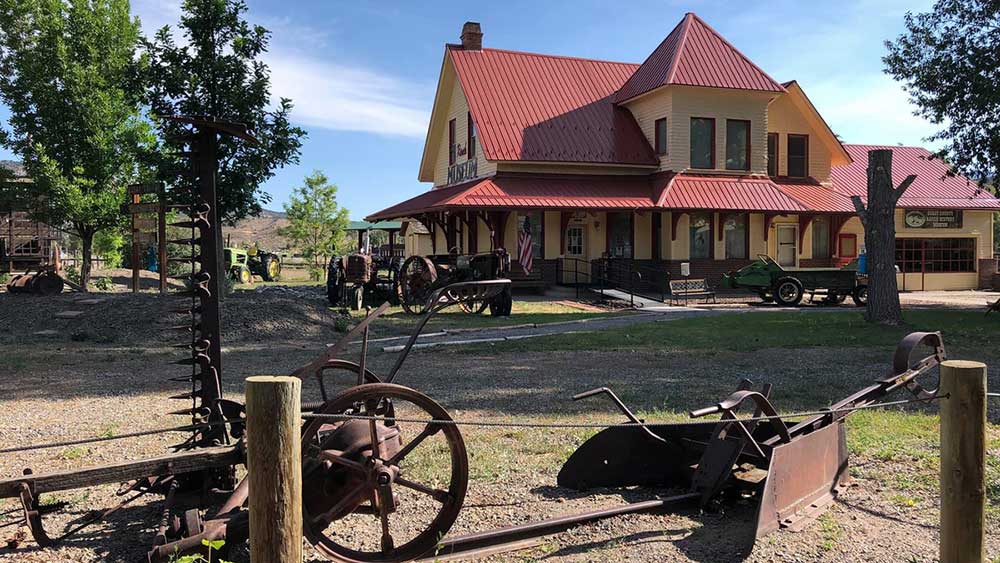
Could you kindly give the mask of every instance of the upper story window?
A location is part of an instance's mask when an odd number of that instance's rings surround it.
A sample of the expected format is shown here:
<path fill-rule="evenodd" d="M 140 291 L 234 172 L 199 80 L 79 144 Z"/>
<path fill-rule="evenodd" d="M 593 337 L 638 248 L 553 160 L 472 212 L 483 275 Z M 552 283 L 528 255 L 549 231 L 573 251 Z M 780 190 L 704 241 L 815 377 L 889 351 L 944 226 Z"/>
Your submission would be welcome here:
<path fill-rule="evenodd" d="M 768 175 L 772 177 L 778 176 L 778 155 L 779 133 L 768 133 L 767 157 L 768 161 Z"/>
<path fill-rule="evenodd" d="M 690 167 L 700 169 L 715 169 L 715 118 L 692 117 L 690 127 Z"/>
<path fill-rule="evenodd" d="M 655 150 L 658 155 L 663 155 L 667 154 L 667 123 L 666 118 L 662 118 L 655 120 L 654 125 Z"/>
<path fill-rule="evenodd" d="M 456 135 L 456 119 L 450 119 L 448 127 L 449 159 L 449 165 L 455 165 L 457 158 Z"/>
<path fill-rule="evenodd" d="M 468 149 L 467 156 L 469 160 L 475 160 L 477 148 L 477 131 L 470 112 L 467 115 L 467 147 Z"/>
<path fill-rule="evenodd" d="M 726 119 L 726 170 L 750 170 L 750 134 L 751 122 L 748 120 L 740 120 Z"/>
<path fill-rule="evenodd" d="M 789 177 L 804 178 L 808 176 L 808 135 L 787 134 L 787 173 Z"/>

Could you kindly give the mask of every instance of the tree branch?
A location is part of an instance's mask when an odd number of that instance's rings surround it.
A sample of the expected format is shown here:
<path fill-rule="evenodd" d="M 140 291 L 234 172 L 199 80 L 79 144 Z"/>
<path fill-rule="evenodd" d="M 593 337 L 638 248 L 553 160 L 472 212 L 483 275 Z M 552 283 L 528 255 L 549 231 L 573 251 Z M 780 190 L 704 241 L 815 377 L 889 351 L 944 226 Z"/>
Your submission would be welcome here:
<path fill-rule="evenodd" d="M 897 188 L 893 191 L 894 203 L 898 201 L 902 196 L 908 188 L 916 179 L 916 175 L 911 175 L 906 177 Z"/>
<path fill-rule="evenodd" d="M 859 217 L 863 225 L 867 227 L 867 211 L 862 201 L 860 196 L 855 195 L 850 198 Z"/>

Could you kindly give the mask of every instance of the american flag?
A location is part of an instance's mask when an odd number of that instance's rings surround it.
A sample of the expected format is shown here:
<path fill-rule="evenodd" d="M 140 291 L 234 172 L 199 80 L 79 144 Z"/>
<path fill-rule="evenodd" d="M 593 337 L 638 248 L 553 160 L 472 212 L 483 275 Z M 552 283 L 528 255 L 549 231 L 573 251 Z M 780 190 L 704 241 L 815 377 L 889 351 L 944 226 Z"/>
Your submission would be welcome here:
<path fill-rule="evenodd" d="M 532 268 L 533 260 L 532 241 L 530 223 L 530 218 L 525 217 L 522 227 L 519 231 L 518 238 L 518 251 L 519 261 L 526 274 L 530 274 Z"/>

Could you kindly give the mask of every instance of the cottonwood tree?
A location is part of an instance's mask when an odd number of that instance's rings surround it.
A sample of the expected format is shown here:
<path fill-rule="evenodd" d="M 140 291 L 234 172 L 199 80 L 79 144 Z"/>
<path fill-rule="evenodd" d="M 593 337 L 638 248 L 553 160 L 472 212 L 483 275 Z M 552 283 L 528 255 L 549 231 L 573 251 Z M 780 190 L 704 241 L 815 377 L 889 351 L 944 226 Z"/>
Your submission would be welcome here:
<path fill-rule="evenodd" d="M 93 238 L 98 232 L 120 225 L 124 218 L 120 208 L 125 201 L 126 185 L 144 178 L 143 155 L 155 142 L 149 126 L 140 118 L 139 105 L 142 88 L 135 80 L 137 71 L 135 51 L 139 37 L 139 22 L 130 15 L 128 0 L 0 0 L 0 100 L 10 109 L 9 126 L 0 130 L 0 144 L 19 155 L 33 183 L 25 184 L 23 201 L 34 219 L 43 221 L 79 237 L 82 251 L 81 284 L 85 289 L 90 277 Z"/>
<path fill-rule="evenodd" d="M 868 290 L 865 318 L 868 322 L 897 326 L 903 322 L 896 277 L 895 260 L 895 209 L 898 201 L 915 179 L 915 175 L 908 175 L 899 186 L 893 188 L 892 171 L 892 150 L 880 149 L 868 152 L 867 185 L 867 206 L 859 196 L 852 196 L 852 201 L 864 227 L 868 281 Z"/>
<path fill-rule="evenodd" d="M 279 230 L 279 234 L 289 240 L 291 244 L 312 261 L 315 267 L 322 268 L 330 256 L 336 252 L 338 245 L 342 243 L 349 216 L 348 210 L 338 205 L 336 196 L 338 187 L 330 183 L 326 175 L 317 170 L 305 178 L 304 185 L 294 189 L 289 199 L 289 203 L 283 206 L 290 225 Z"/>
<path fill-rule="evenodd" d="M 226 136 L 219 138 L 217 188 L 220 218 L 230 224 L 249 215 L 257 215 L 271 198 L 260 187 L 281 167 L 298 162 L 304 131 L 289 122 L 292 101 L 284 97 L 272 104 L 269 68 L 259 59 L 268 49 L 270 32 L 261 26 L 251 26 L 243 18 L 248 6 L 241 0 L 184 0 L 178 29 L 183 40 L 178 42 L 169 26 L 162 27 L 152 38 L 143 42 L 144 57 L 148 62 L 145 75 L 150 85 L 148 99 L 152 113 L 158 116 L 181 115 L 204 115 L 244 123 L 261 143 L 257 146 Z M 161 121 L 156 122 L 166 143 L 181 132 L 182 126 L 170 121 Z M 162 168 L 169 170 L 174 163 L 164 162 Z"/>
<path fill-rule="evenodd" d="M 915 113 L 941 127 L 928 140 L 945 142 L 938 154 L 961 173 L 983 185 L 998 186 L 1000 166 L 1000 90 L 997 86 L 1000 82 L 1000 3 L 995 0 L 938 0 L 929 13 L 905 14 L 906 32 L 886 44 L 888 52 L 883 58 L 886 72 L 902 83 L 917 108 Z"/>

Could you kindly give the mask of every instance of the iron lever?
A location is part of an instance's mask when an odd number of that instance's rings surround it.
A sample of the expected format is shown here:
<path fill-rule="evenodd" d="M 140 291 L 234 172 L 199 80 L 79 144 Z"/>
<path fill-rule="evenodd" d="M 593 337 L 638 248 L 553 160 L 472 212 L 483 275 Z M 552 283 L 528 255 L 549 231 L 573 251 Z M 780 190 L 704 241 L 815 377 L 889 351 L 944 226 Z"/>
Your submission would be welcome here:
<path fill-rule="evenodd" d="M 638 425 L 651 437 L 663 443 L 668 443 L 665 439 L 654 433 L 644 424 L 644 421 L 635 416 L 631 411 L 617 396 L 613 391 L 606 387 L 602 387 L 580 393 L 571 397 L 575 401 L 601 394 L 607 394 L 623 414 L 633 423 Z"/>

